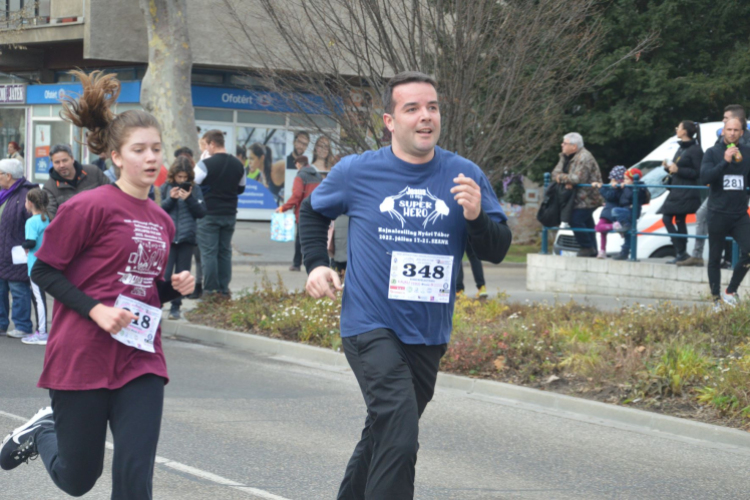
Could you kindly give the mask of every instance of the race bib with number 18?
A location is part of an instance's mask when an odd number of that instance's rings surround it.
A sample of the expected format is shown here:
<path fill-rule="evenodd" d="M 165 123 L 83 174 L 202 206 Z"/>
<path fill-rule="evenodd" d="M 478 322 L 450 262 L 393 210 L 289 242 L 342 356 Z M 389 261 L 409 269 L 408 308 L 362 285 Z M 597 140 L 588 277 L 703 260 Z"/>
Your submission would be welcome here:
<path fill-rule="evenodd" d="M 119 295 L 113 307 L 124 309 L 133 313 L 136 317 L 129 325 L 118 333 L 111 336 L 116 340 L 124 344 L 147 352 L 154 353 L 155 351 L 153 344 L 162 314 L 161 309 L 154 307 L 132 298 L 121 295 Z"/>
<path fill-rule="evenodd" d="M 449 303 L 451 295 L 450 291 L 453 262 L 453 256 L 401 252 L 393 251 L 392 256 L 388 298 L 392 300 L 401 300 L 427 302 Z"/>

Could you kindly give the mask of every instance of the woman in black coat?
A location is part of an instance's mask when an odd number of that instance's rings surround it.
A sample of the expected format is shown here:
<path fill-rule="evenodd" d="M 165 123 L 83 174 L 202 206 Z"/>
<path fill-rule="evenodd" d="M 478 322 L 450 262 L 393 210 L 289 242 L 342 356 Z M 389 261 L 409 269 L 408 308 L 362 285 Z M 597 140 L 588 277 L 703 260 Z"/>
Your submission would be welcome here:
<path fill-rule="evenodd" d="M 700 169 L 703 155 L 703 151 L 696 137 L 699 132 L 698 126 L 695 122 L 684 120 L 677 126 L 677 134 L 679 141 L 679 148 L 673 160 L 669 165 L 665 160 L 664 168 L 670 173 L 670 186 L 699 186 Z M 672 189 L 659 211 L 663 216 L 662 220 L 669 234 L 687 234 L 686 216 L 696 212 L 701 204 L 700 190 L 695 189 Z M 676 258 L 667 263 L 674 263 L 685 260 L 690 257 L 686 251 L 687 239 L 682 237 L 672 238 L 673 245 L 676 251 Z"/>

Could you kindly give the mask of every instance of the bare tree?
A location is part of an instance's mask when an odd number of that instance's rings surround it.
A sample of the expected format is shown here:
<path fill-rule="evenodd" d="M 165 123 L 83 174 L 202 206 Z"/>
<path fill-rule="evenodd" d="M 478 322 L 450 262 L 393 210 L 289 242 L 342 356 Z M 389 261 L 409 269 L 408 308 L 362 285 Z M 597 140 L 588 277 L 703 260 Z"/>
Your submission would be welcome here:
<path fill-rule="evenodd" d="M 224 9 L 221 13 L 239 53 L 248 55 L 246 63 L 267 86 L 285 96 L 288 103 L 308 116 L 309 126 L 322 132 L 314 114 L 329 114 L 340 124 L 341 136 L 334 139 L 345 153 L 381 147 L 391 139 L 383 130 L 379 96 L 388 77 L 405 70 L 417 70 L 433 75 L 439 84 L 443 130 L 439 145 L 474 160 L 496 179 L 506 167 L 522 173 L 542 153 L 558 140 L 561 115 L 572 100 L 609 75 L 613 66 L 595 69 L 604 32 L 597 10 L 597 0 L 260 0 L 261 12 L 242 0 L 223 0 Z M 621 57 L 620 62 L 649 47 L 654 37 L 650 37 Z"/>
<path fill-rule="evenodd" d="M 168 161 L 175 149 L 187 146 L 197 152 L 198 144 L 191 88 L 191 73 L 193 62 L 188 33 L 186 0 L 140 0 L 140 5 L 145 17 L 149 42 L 149 65 L 143 80 L 141 90 L 141 105 L 156 117 L 163 127 L 162 134 L 164 160 Z"/>

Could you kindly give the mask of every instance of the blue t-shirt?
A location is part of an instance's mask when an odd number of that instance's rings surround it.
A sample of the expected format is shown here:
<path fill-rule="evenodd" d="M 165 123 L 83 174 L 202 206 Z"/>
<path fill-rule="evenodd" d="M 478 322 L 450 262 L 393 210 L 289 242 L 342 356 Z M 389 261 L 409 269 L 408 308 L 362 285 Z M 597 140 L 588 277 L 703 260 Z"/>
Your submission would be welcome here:
<path fill-rule="evenodd" d="M 346 283 L 344 287 L 341 318 L 341 337 L 350 337 L 379 328 L 390 328 L 406 344 L 440 345 L 449 342 L 452 325 L 457 271 L 462 259 L 467 239 L 467 224 L 461 208 L 450 191 L 456 185 L 453 181 L 460 173 L 475 180 L 482 190 L 482 208 L 493 221 L 501 222 L 507 219 L 484 173 L 473 162 L 437 147 L 434 158 L 426 164 L 411 164 L 397 158 L 390 147 L 342 158 L 311 196 L 312 209 L 333 220 L 342 214 L 349 215 Z M 394 300 L 388 299 L 392 251 L 454 256 L 449 303 Z"/>
<path fill-rule="evenodd" d="M 36 245 L 29 252 L 27 258 L 27 263 L 30 277 L 31 271 L 36 260 L 35 254 L 40 248 L 42 244 L 44 231 L 50 223 L 49 217 L 46 221 L 43 221 L 41 215 L 37 214 L 27 219 L 25 226 L 25 240 L 36 240 Z"/>

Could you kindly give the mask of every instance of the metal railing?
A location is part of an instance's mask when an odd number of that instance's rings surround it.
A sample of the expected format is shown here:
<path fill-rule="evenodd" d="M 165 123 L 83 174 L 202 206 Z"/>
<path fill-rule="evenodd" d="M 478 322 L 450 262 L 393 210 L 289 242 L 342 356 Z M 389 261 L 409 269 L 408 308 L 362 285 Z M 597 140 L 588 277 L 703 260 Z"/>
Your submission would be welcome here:
<path fill-rule="evenodd" d="M 630 261 L 638 261 L 637 246 L 637 236 L 644 235 L 661 237 L 695 239 L 708 239 L 708 235 L 694 235 L 688 234 L 666 233 L 639 232 L 637 228 L 638 216 L 638 212 L 640 208 L 639 197 L 639 190 L 648 188 L 669 189 L 708 190 L 708 186 L 656 185 L 638 184 L 639 176 L 635 175 L 633 184 L 629 185 L 633 190 L 633 201 L 631 219 L 631 227 L 624 233 L 625 237 L 630 238 Z M 555 227 L 543 227 L 542 234 L 542 243 L 541 254 L 549 254 L 549 231 L 565 230 L 569 230 L 573 232 L 581 232 L 596 233 L 596 229 L 565 227 L 567 228 Z M 735 267 L 739 259 L 739 248 L 737 243 L 731 236 L 725 239 L 732 242 L 732 267 Z M 544 173 L 544 194 L 551 183 L 551 173 Z M 594 187 L 590 184 L 578 184 L 574 187 Z"/>

